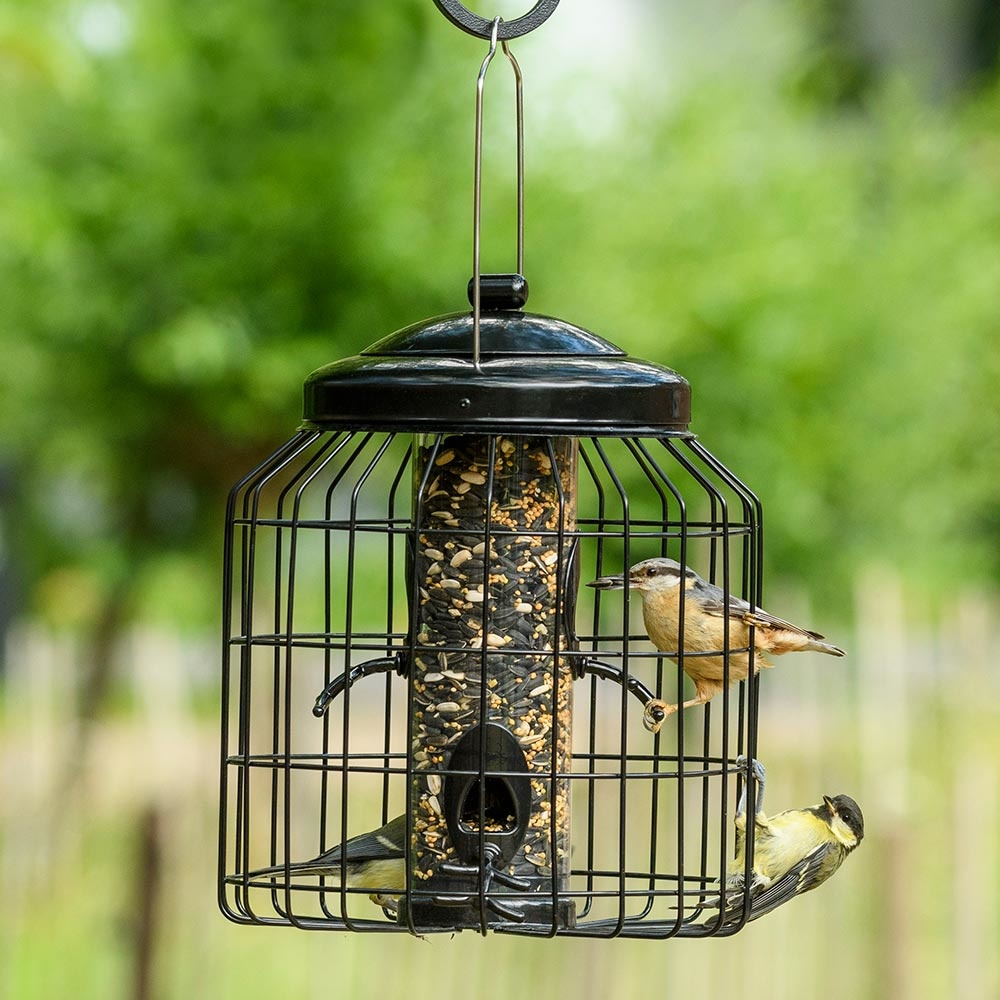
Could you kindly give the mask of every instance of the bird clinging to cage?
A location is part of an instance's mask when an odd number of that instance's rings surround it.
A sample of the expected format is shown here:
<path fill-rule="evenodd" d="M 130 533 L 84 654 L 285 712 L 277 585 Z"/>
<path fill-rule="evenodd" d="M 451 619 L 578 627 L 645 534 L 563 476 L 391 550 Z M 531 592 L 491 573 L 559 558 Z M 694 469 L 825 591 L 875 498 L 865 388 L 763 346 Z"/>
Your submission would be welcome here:
<path fill-rule="evenodd" d="M 675 657 L 680 648 L 680 601 L 682 575 L 684 580 L 683 669 L 695 683 L 696 696 L 678 706 L 655 698 L 646 704 L 643 721 L 649 732 L 658 732 L 665 718 L 679 709 L 705 703 L 722 690 L 725 682 L 725 620 L 729 619 L 729 650 L 744 650 L 729 654 L 729 681 L 745 680 L 749 672 L 750 628 L 754 629 L 754 673 L 771 665 L 762 654 L 780 655 L 791 651 L 817 651 L 840 657 L 846 655 L 844 650 L 822 641 L 824 637 L 817 632 L 806 630 L 774 616 L 704 580 L 691 568 L 682 571 L 680 564 L 669 558 L 657 557 L 632 565 L 627 578 L 621 575 L 600 577 L 587 585 L 597 589 L 620 589 L 626 586 L 639 591 L 642 597 L 643 617 L 648 635 L 659 650 Z"/>
<path fill-rule="evenodd" d="M 846 858 L 860 843 L 864 835 L 864 821 L 860 806 L 848 795 L 824 796 L 821 803 L 801 809 L 786 810 L 767 818 L 762 808 L 766 774 L 763 765 L 754 759 L 751 764 L 757 785 L 753 833 L 753 876 L 749 891 L 751 902 L 749 920 L 757 919 L 798 895 L 819 887 L 836 872 Z M 726 896 L 726 921 L 738 918 L 743 908 L 747 818 L 747 789 L 745 786 L 735 816 L 736 836 L 736 852 L 728 870 L 727 887 L 736 893 Z M 740 757 L 736 763 L 746 767 L 746 758 Z M 706 905 L 718 907 L 718 897 Z"/>
<path fill-rule="evenodd" d="M 397 817 L 378 829 L 358 835 L 308 861 L 280 865 L 250 871 L 249 878 L 284 875 L 315 875 L 340 877 L 342 859 L 346 859 L 346 887 L 374 889 L 369 899 L 394 914 L 398 909 L 398 900 L 404 889 L 406 880 L 405 859 L 406 814 Z"/>

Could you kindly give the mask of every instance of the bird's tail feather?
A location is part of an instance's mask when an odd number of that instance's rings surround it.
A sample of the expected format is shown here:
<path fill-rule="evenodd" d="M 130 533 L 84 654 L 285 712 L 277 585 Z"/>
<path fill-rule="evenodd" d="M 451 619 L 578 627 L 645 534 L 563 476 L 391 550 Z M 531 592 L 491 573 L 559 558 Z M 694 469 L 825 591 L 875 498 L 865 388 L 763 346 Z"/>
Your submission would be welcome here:
<path fill-rule="evenodd" d="M 339 874 L 340 865 L 328 861 L 324 863 L 304 862 L 292 863 L 288 866 L 287 870 L 290 875 L 314 875 L 335 876 Z M 247 873 L 249 878 L 254 878 L 276 876 L 284 876 L 286 872 L 284 864 L 270 867 L 253 870 Z"/>
<path fill-rule="evenodd" d="M 813 640 L 803 647 L 805 650 L 820 652 L 840 657 L 846 656 L 846 652 L 842 649 L 838 647 L 828 643 L 816 640 Z"/>

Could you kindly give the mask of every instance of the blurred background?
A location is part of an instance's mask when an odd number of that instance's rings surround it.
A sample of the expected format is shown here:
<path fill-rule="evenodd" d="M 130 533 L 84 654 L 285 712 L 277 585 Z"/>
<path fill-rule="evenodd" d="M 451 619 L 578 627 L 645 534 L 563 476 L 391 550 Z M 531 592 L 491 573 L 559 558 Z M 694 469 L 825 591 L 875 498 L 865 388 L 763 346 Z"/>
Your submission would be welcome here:
<path fill-rule="evenodd" d="M 526 78 L 527 271 L 534 309 L 589 327 L 635 354 L 678 368 L 693 384 L 694 430 L 765 502 L 767 607 L 822 630 L 851 654 L 842 662 L 782 664 L 762 684 L 761 754 L 768 766 L 770 812 L 847 791 L 865 808 L 867 840 L 831 883 L 724 941 L 656 943 L 393 938 L 234 927 L 215 905 L 221 527 L 227 488 L 297 427 L 304 375 L 415 320 L 463 308 L 471 255 L 472 118 L 475 74 L 487 46 L 450 26 L 428 0 L 362 3 L 345 0 L 15 0 L 0 12 L 0 549 L 0 996 L 15 998 L 345 997 L 653 994 L 673 990 L 704 997 L 980 998 L 1000 995 L 1000 683 L 996 669 L 1000 567 L 1000 8 L 991 0 L 566 0 L 541 30 L 513 44 Z M 513 117 L 511 73 L 497 61 L 487 87 L 483 269 L 513 270 Z M 497 0 L 479 14 L 519 17 L 530 0 Z"/>

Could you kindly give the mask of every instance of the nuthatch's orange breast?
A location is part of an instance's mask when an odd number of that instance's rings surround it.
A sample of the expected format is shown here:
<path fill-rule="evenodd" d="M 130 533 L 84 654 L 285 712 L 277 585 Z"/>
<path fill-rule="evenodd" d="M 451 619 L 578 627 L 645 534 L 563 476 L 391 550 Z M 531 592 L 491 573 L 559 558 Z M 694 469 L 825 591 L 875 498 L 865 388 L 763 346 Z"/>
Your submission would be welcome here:
<path fill-rule="evenodd" d="M 680 587 L 646 591 L 642 592 L 642 602 L 643 618 L 647 633 L 658 650 L 670 652 L 678 650 L 679 597 Z"/>
<path fill-rule="evenodd" d="M 679 622 L 680 586 L 668 588 L 643 591 L 643 619 L 649 637 L 659 650 L 675 654 L 680 648 Z M 691 653 L 722 652 L 725 648 L 725 626 L 723 617 L 704 613 L 693 596 L 687 595 L 684 604 L 684 652 Z M 693 677 L 700 676 L 721 679 L 724 675 L 724 659 L 720 656 L 685 658 L 684 670 Z M 749 630 L 739 619 L 729 618 L 729 649 L 738 649 L 748 644 Z M 743 652 L 730 655 L 730 675 L 733 680 L 747 675 L 748 654 Z"/>

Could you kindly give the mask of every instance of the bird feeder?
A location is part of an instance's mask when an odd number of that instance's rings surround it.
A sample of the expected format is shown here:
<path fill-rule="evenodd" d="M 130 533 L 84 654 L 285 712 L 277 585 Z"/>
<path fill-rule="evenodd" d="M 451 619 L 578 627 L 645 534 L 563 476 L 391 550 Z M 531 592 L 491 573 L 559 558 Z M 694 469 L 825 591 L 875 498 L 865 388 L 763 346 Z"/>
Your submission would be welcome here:
<path fill-rule="evenodd" d="M 226 511 L 219 899 L 225 915 L 239 922 L 351 931 L 429 933 L 468 929 L 532 935 L 667 937 L 733 934 L 746 919 L 706 909 L 705 900 L 724 883 L 733 845 L 732 816 L 741 782 L 735 758 L 756 753 L 757 681 L 753 676 L 730 686 L 728 641 L 718 652 L 725 666 L 723 693 L 704 706 L 657 718 L 656 703 L 685 701 L 684 651 L 655 649 L 626 590 L 608 594 L 580 586 L 652 556 L 668 556 L 756 606 L 761 590 L 761 525 L 759 501 L 690 431 L 690 385 L 671 369 L 631 357 L 607 340 L 564 320 L 526 312 L 520 196 L 517 274 L 481 275 L 478 240 L 483 78 L 499 40 L 516 73 L 520 146 L 520 72 L 505 40 L 541 23 L 557 2 L 540 3 L 518 23 L 485 22 L 450 0 L 435 0 L 456 23 L 491 41 L 478 81 L 472 309 L 416 323 L 306 378 L 302 428 L 233 488 Z M 398 884 L 370 888 L 353 886 L 334 875 L 301 876 L 294 866 L 401 814 L 407 817 Z"/>

